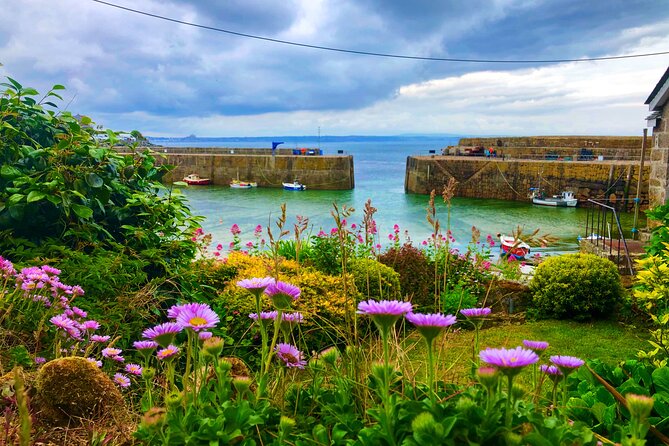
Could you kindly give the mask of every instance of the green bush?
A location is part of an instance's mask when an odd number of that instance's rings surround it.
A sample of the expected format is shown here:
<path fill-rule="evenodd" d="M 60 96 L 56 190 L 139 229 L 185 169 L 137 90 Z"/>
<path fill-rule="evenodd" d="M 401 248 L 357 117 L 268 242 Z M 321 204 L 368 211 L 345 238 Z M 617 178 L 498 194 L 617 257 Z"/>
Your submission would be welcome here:
<path fill-rule="evenodd" d="M 404 293 L 412 303 L 418 307 L 429 308 L 434 308 L 433 283 L 434 285 L 434 267 L 422 251 L 410 244 L 405 244 L 399 248 L 393 247 L 384 253 L 379 257 L 379 261 L 385 265 L 389 266 L 399 273 L 400 286 Z"/>
<path fill-rule="evenodd" d="M 348 272 L 353 275 L 356 287 L 362 299 L 388 300 L 401 299 L 401 294 L 400 275 L 390 267 L 372 259 L 359 258 L 351 260 L 348 265 Z"/>
<path fill-rule="evenodd" d="M 155 165 L 154 154 L 149 151 L 120 156 L 113 148 L 118 142 L 118 133 L 97 131 L 89 117 L 74 117 L 70 112 L 55 112 L 56 104 L 48 101 L 63 99 L 55 92 L 65 88 L 57 85 L 40 99 L 38 92 L 10 79 L 0 96 L 0 251 L 17 262 L 36 262 L 53 254 L 52 247 L 63 248 L 59 253 L 64 259 L 74 250 L 88 254 L 98 249 L 121 252 L 129 258 L 145 263 L 143 269 L 149 279 L 171 273 L 190 262 L 196 253 L 198 243 L 190 239 L 199 219 L 192 216 L 183 195 L 165 189 L 159 182 L 171 167 Z"/>
<path fill-rule="evenodd" d="M 539 265 L 530 284 L 530 289 L 533 294 L 532 306 L 539 317 L 563 319 L 586 320 L 610 315 L 621 301 L 623 291 L 617 266 L 610 261 L 591 254 L 582 254 L 567 254 L 549 258 Z"/>

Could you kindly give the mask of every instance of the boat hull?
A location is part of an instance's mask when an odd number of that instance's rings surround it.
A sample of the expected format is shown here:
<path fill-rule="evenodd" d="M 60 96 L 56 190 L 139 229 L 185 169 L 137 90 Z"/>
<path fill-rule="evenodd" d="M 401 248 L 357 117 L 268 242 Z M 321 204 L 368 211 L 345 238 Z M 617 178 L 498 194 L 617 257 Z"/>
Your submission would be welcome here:
<path fill-rule="evenodd" d="M 282 183 L 283 185 L 283 189 L 286 190 L 297 191 L 301 191 L 306 190 L 306 186 L 298 183 Z"/>
<path fill-rule="evenodd" d="M 544 199 L 538 198 L 533 198 L 531 203 L 538 205 L 556 207 L 576 207 L 578 200 L 576 199 L 567 200 L 561 199 L 552 199 L 548 198 Z"/>
<path fill-rule="evenodd" d="M 256 182 L 252 182 L 238 181 L 234 180 L 236 181 L 231 182 L 230 187 L 236 189 L 249 189 L 257 187 L 257 183 Z"/>
<path fill-rule="evenodd" d="M 529 245 L 521 241 L 518 241 L 512 237 L 504 236 L 500 236 L 500 251 L 502 256 L 505 257 L 516 260 L 524 260 L 531 250 Z"/>

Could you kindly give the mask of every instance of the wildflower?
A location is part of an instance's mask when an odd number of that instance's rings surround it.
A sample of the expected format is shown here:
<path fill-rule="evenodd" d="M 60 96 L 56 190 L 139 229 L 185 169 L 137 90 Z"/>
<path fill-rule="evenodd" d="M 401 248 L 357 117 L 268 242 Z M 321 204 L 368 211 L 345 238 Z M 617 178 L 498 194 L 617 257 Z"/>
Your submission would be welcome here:
<path fill-rule="evenodd" d="M 223 245 L 219 243 L 216 247 L 217 252 L 218 251 L 221 251 L 223 249 Z"/>
<path fill-rule="evenodd" d="M 265 321 L 274 320 L 275 319 L 278 313 L 276 310 L 275 311 L 265 312 L 261 312 L 260 315 L 260 319 L 263 323 Z M 248 317 L 257 322 L 258 321 L 258 317 L 257 313 L 250 313 Z"/>
<path fill-rule="evenodd" d="M 131 364 L 126 364 L 125 369 L 126 372 L 138 376 L 142 374 L 142 368 L 139 364 L 129 363 Z"/>
<path fill-rule="evenodd" d="M 122 388 L 126 388 L 130 386 L 130 379 L 126 376 L 121 373 L 116 373 L 113 378 L 114 383 L 118 385 L 118 386 Z"/>
<path fill-rule="evenodd" d="M 230 230 L 233 235 L 238 235 L 242 232 L 237 224 L 233 224 Z"/>
<path fill-rule="evenodd" d="M 567 375 L 584 364 L 583 360 L 579 358 L 571 356 L 551 356 L 550 360 L 554 365 L 558 367 L 562 374 L 566 376 Z"/>
<path fill-rule="evenodd" d="M 35 359 L 35 363 L 39 365 L 42 364 L 46 363 L 46 358 L 42 357 L 36 357 Z"/>
<path fill-rule="evenodd" d="M 265 293 L 270 297 L 274 305 L 278 309 L 285 309 L 289 308 L 291 302 L 298 299 L 300 295 L 300 290 L 298 287 L 282 281 L 277 281 L 270 285 L 265 289 Z"/>
<path fill-rule="evenodd" d="M 171 358 L 179 353 L 179 348 L 171 344 L 165 348 L 160 350 L 157 352 L 157 356 L 159 360 L 163 360 Z"/>
<path fill-rule="evenodd" d="M 479 367 L 476 374 L 479 382 L 490 391 L 492 389 L 496 386 L 498 379 L 497 369 L 493 367 L 487 367 Z"/>
<path fill-rule="evenodd" d="M 108 347 L 102 350 L 102 355 L 107 358 L 111 358 L 120 355 L 122 352 L 122 350 L 117 348 Z"/>
<path fill-rule="evenodd" d="M 60 314 L 50 318 L 50 322 L 56 326 L 56 327 L 69 332 L 74 329 L 76 329 L 76 322 L 69 318 L 64 314 Z"/>
<path fill-rule="evenodd" d="M 75 306 L 76 307 L 72 307 L 72 311 L 78 316 L 82 318 L 86 318 L 87 316 L 87 312 Z"/>
<path fill-rule="evenodd" d="M 222 351 L 224 344 L 224 340 L 219 337 L 213 337 L 206 339 L 203 343 L 203 350 L 209 354 L 214 357 L 218 357 Z"/>
<path fill-rule="evenodd" d="M 628 393 L 630 394 L 625 395 L 626 403 L 632 417 L 640 421 L 647 419 L 651 412 L 654 404 L 654 400 L 652 397 L 634 394 Z"/>
<path fill-rule="evenodd" d="M 189 328 L 194 331 L 197 332 L 201 330 L 215 327 L 220 320 L 218 315 L 206 304 L 196 303 L 186 305 L 182 311 L 177 315 L 177 323 L 184 328 Z"/>
<path fill-rule="evenodd" d="M 243 394 L 247 392 L 251 386 L 252 382 L 251 378 L 247 376 L 235 376 L 232 381 L 233 385 L 235 389 L 239 394 Z"/>
<path fill-rule="evenodd" d="M 523 346 L 530 349 L 539 354 L 545 350 L 549 347 L 549 343 L 544 341 L 523 340 Z"/>
<path fill-rule="evenodd" d="M 525 349 L 521 347 L 517 347 L 514 349 L 508 349 L 502 348 L 496 349 L 488 348 L 480 352 L 479 356 L 482 361 L 493 366 L 497 367 L 500 371 L 508 376 L 512 376 L 518 373 L 524 367 L 535 363 L 539 361 L 539 356 L 531 350 Z"/>
<path fill-rule="evenodd" d="M 562 373 L 560 372 L 559 368 L 554 365 L 552 365 L 542 364 L 539 368 L 540 371 L 548 376 L 554 382 L 558 380 L 562 377 Z"/>
<path fill-rule="evenodd" d="M 180 324 L 173 322 L 167 322 L 145 330 L 142 335 L 146 339 L 153 340 L 162 346 L 166 346 L 172 342 L 176 336 L 183 328 Z"/>
<path fill-rule="evenodd" d="M 358 304 L 358 309 L 357 314 L 369 315 L 382 332 L 386 332 L 401 316 L 412 311 L 412 304 L 408 302 L 404 302 L 395 300 L 390 301 L 386 300 L 380 301 L 369 300 L 367 301 L 363 301 Z"/>
<path fill-rule="evenodd" d="M 199 340 L 203 341 L 209 339 L 213 336 L 213 333 L 208 331 L 201 331 L 203 332 L 199 332 L 198 335 Z"/>
<path fill-rule="evenodd" d="M 255 294 L 258 292 L 263 292 L 266 288 L 275 283 L 274 278 L 270 277 L 265 277 L 263 278 L 254 278 L 241 280 L 236 283 L 238 287 L 244 288 Z"/>
<path fill-rule="evenodd" d="M 303 369 L 307 363 L 303 358 L 303 353 L 299 351 L 296 347 L 290 344 L 284 343 L 280 343 L 276 345 L 275 350 L 277 357 L 283 361 L 285 366 L 291 368 L 298 368 Z"/>
<path fill-rule="evenodd" d="M 456 323 L 457 321 L 455 316 L 451 315 L 444 315 L 440 313 L 430 314 L 423 314 L 408 312 L 405 317 L 408 321 L 413 324 L 424 338 L 429 342 L 435 338 L 446 328 Z"/>
<path fill-rule="evenodd" d="M 93 365 L 99 368 L 103 367 L 102 366 L 102 361 L 96 359 L 91 357 L 86 358 L 86 360 Z"/>
<path fill-rule="evenodd" d="M 263 229 L 262 225 L 258 224 L 254 230 L 254 232 L 256 235 L 260 235 L 258 234 L 262 233 Z"/>
<path fill-rule="evenodd" d="M 119 355 L 114 355 L 116 356 L 112 356 L 109 358 L 117 362 L 123 362 L 125 361 L 124 357 Z"/>
<path fill-rule="evenodd" d="M 466 317 L 469 318 L 481 318 L 487 316 L 491 313 L 491 309 L 489 307 L 486 307 L 482 308 L 475 308 L 463 309 L 459 312 L 462 314 Z"/>
<path fill-rule="evenodd" d="M 110 340 L 110 336 L 106 335 L 105 336 L 99 335 L 91 335 L 90 338 L 91 341 L 99 343 L 104 343 Z"/>
<path fill-rule="evenodd" d="M 80 328 L 83 330 L 88 331 L 88 330 L 92 331 L 96 330 L 100 328 L 100 324 L 97 321 L 93 320 L 87 320 L 80 324 Z"/>

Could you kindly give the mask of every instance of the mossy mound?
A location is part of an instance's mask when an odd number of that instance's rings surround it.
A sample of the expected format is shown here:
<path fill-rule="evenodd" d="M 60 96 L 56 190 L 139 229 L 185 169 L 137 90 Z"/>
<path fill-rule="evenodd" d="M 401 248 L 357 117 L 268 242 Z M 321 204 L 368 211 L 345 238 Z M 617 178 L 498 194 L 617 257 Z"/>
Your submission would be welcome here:
<path fill-rule="evenodd" d="M 96 367 L 83 358 L 77 357 L 68 357 L 51 361 L 40 368 L 35 383 L 42 416 L 49 419 L 55 424 L 63 423 L 70 426 L 78 424 L 83 420 L 114 420 L 119 423 L 123 423 L 130 419 L 122 396 L 111 379 Z"/>

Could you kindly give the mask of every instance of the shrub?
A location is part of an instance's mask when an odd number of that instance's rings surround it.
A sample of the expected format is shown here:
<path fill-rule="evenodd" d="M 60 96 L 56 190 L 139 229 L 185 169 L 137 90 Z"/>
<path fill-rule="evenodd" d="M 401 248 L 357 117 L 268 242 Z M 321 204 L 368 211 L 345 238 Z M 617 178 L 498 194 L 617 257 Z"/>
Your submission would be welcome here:
<path fill-rule="evenodd" d="M 352 274 L 361 299 L 373 299 L 377 300 L 382 299 L 392 300 L 401 298 L 400 275 L 392 268 L 372 259 L 359 258 L 351 260 L 348 265 L 348 272 Z"/>
<path fill-rule="evenodd" d="M 566 254 L 547 259 L 537 267 L 535 274 L 530 284 L 530 288 L 533 294 L 533 300 L 532 304 L 539 317 L 565 319 L 584 320 L 609 315 L 621 300 L 622 290 L 619 273 L 615 264 L 610 261 L 591 254 Z"/>
<path fill-rule="evenodd" d="M 112 147 L 118 142 L 117 133 L 106 131 L 106 140 L 100 139 L 89 117 L 76 118 L 69 112 L 54 113 L 55 104 L 47 101 L 53 98 L 63 99 L 55 92 L 65 87 L 56 85 L 38 102 L 39 93 L 31 88 L 25 88 L 11 78 L 8 83 L 0 84 L 7 89 L 0 94 L 0 138 L 2 145 L 0 156 L 0 251 L 18 262 L 34 261 L 37 257 L 44 257 L 50 246 L 68 248 L 60 253 L 67 258 L 68 250 L 89 253 L 98 248 L 122 252 L 130 257 L 146 261 L 144 269 L 148 277 L 157 277 L 176 270 L 194 258 L 198 246 L 190 237 L 199 219 L 192 217 L 184 196 L 173 191 L 159 193 L 164 188 L 159 182 L 171 167 L 155 165 L 154 154 L 149 151 L 127 155 L 118 154 Z"/>
<path fill-rule="evenodd" d="M 405 244 L 398 248 L 391 248 L 379 257 L 379 261 L 385 265 L 389 266 L 398 272 L 401 289 L 411 302 L 418 307 L 433 307 L 434 301 L 432 290 L 434 280 L 433 267 L 423 252 L 410 244 Z"/>
<path fill-rule="evenodd" d="M 322 235 L 320 236 L 312 236 L 310 240 L 310 246 L 308 250 L 308 256 L 304 256 L 315 268 L 327 274 L 335 275 L 341 273 L 341 251 L 340 242 L 337 236 L 332 236 Z"/>

